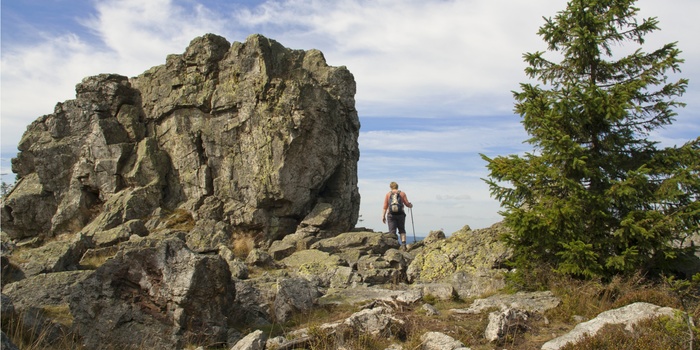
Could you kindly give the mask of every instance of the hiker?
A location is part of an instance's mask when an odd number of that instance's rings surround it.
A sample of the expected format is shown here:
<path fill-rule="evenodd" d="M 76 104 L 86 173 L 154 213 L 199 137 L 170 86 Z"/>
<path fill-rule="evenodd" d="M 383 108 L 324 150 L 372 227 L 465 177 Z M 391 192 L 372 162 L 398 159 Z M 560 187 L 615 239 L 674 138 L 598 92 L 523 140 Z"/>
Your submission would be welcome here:
<path fill-rule="evenodd" d="M 406 234 L 405 225 L 406 215 L 403 207 L 406 206 L 411 209 L 414 206 L 408 200 L 406 194 L 398 189 L 399 185 L 395 182 L 390 182 L 390 190 L 385 197 L 383 206 L 382 223 L 388 223 L 389 232 L 396 234 L 397 228 L 400 237 L 402 250 L 406 250 Z"/>

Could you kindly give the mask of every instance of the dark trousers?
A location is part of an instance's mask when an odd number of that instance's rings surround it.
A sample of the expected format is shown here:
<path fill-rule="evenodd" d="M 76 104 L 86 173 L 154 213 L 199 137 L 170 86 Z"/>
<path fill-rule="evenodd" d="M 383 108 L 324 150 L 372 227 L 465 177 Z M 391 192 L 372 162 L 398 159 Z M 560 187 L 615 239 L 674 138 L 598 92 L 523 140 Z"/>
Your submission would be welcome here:
<path fill-rule="evenodd" d="M 388 213 L 387 217 L 387 221 L 390 233 L 396 234 L 397 229 L 399 234 L 405 234 L 406 232 L 405 227 L 406 213 L 400 213 L 396 214 Z"/>

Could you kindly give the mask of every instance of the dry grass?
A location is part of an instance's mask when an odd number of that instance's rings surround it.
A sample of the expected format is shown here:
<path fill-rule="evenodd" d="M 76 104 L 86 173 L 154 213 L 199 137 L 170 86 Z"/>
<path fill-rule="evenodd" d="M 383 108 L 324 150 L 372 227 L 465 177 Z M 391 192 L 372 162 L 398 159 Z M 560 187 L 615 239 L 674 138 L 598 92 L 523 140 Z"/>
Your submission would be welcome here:
<path fill-rule="evenodd" d="M 253 236 L 245 234 L 237 234 L 239 235 L 234 235 L 231 241 L 232 249 L 235 256 L 240 259 L 245 260 L 248 255 L 256 246 L 256 240 Z"/>
<path fill-rule="evenodd" d="M 641 322 L 633 328 L 632 332 L 628 332 L 623 325 L 606 325 L 595 337 L 587 336 L 580 342 L 563 347 L 562 350 L 614 350 L 621 349 L 654 350 L 662 349 L 673 350 L 697 349 L 700 342 L 694 341 L 691 347 L 688 331 L 681 320 L 668 318 L 663 318 L 646 320 Z"/>
<path fill-rule="evenodd" d="M 445 302 L 427 294 L 422 302 L 433 304 L 441 313 L 436 316 L 427 316 L 420 308 L 420 304 L 410 306 L 403 310 L 397 310 L 396 315 L 406 321 L 403 329 L 394 331 L 392 336 L 370 337 L 360 334 L 353 338 L 351 334 L 331 335 L 318 331 L 307 349 L 320 350 L 334 349 L 341 345 L 351 348 L 374 349 L 384 349 L 392 343 L 398 343 L 405 349 L 419 349 L 421 344 L 420 336 L 431 331 L 444 333 L 460 341 L 473 350 L 512 349 L 535 350 L 551 339 L 569 332 L 576 325 L 575 316 L 591 319 L 604 311 L 637 302 L 647 302 L 662 306 L 681 308 L 680 300 L 666 284 L 637 275 L 627 278 L 616 278 L 606 284 L 599 281 L 582 281 L 560 276 L 547 278 L 549 289 L 562 300 L 558 307 L 541 315 L 535 314 L 531 315 L 525 328 L 513 329 L 499 343 L 490 343 L 483 337 L 488 321 L 488 310 L 476 315 L 454 314 L 448 310 L 467 307 L 471 301 L 450 300 Z M 682 318 L 650 320 L 639 324 L 632 333 L 620 331 L 623 327 L 611 326 L 598 336 L 587 339 L 580 345 L 569 349 L 689 349 L 690 333 Z M 341 312 L 331 309 L 320 312 L 316 311 L 307 315 L 314 322 L 305 324 L 300 318 L 298 327 L 310 327 L 343 319 L 356 310 L 345 310 Z M 690 304 L 691 316 L 697 319 L 700 304 Z M 695 328 L 694 338 L 698 338 L 698 332 Z"/>
<path fill-rule="evenodd" d="M 195 225 L 195 221 L 193 217 L 189 211 L 184 209 L 179 208 L 176 209 L 166 217 L 164 221 L 165 225 L 168 229 L 177 230 L 187 232 L 191 231 Z"/>
<path fill-rule="evenodd" d="M 26 350 L 57 350 L 82 349 L 76 335 L 68 331 L 72 323 L 73 319 L 71 314 L 67 305 L 59 306 L 47 306 L 40 309 L 34 309 L 28 312 L 10 317 L 3 315 L 2 330 L 19 349 Z M 53 320 L 53 322 L 36 321 L 44 318 Z"/>

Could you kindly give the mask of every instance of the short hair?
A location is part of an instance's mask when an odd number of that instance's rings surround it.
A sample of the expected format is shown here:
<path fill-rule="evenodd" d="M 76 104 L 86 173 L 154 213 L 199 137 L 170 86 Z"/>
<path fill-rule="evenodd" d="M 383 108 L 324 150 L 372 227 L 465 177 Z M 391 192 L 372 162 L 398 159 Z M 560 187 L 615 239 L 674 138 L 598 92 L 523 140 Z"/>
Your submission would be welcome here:
<path fill-rule="evenodd" d="M 390 184 L 390 188 L 393 189 L 398 189 L 399 187 L 399 185 L 395 182 L 391 182 Z"/>

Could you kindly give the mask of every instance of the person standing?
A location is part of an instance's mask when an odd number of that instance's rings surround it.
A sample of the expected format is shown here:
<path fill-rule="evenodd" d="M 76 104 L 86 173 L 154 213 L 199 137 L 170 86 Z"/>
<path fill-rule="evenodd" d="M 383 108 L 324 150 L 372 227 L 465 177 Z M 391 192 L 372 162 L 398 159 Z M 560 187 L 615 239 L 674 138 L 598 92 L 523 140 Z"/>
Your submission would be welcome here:
<path fill-rule="evenodd" d="M 383 207 L 382 220 L 383 223 L 388 223 L 389 232 L 396 234 L 397 229 L 400 238 L 402 250 L 406 250 L 406 233 L 405 226 L 406 214 L 404 210 L 404 206 L 411 208 L 414 206 L 408 200 L 406 193 L 399 190 L 399 185 L 395 182 L 390 182 L 390 191 L 385 195 Z"/>

